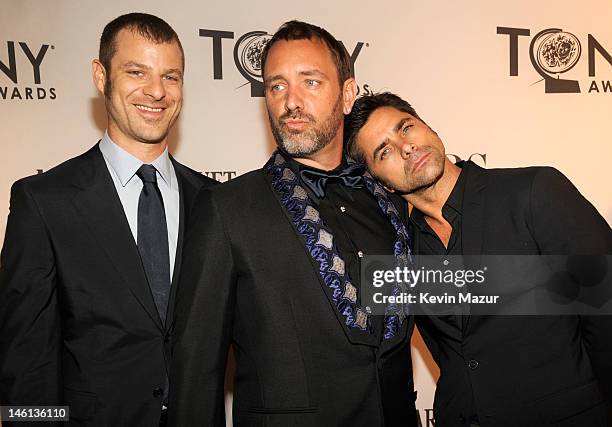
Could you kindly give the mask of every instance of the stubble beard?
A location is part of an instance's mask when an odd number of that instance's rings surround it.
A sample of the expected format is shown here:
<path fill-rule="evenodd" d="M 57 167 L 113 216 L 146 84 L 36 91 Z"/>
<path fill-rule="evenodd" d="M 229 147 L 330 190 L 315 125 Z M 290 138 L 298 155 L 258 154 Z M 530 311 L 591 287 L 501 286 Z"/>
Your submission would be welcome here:
<path fill-rule="evenodd" d="M 399 194 L 407 194 L 416 195 L 422 193 L 437 183 L 444 174 L 445 166 L 445 160 L 444 155 L 429 147 L 424 147 L 424 153 L 431 153 L 430 164 L 425 166 L 425 168 L 420 170 L 416 175 L 412 173 L 412 162 L 405 162 L 403 170 L 403 176 L 400 183 L 392 183 L 388 180 L 377 176 L 374 177 L 381 182 L 386 187 L 395 191 Z"/>
<path fill-rule="evenodd" d="M 343 122 L 344 116 L 342 108 L 342 96 L 340 95 L 337 100 L 331 113 L 320 126 L 316 126 L 318 122 L 313 116 L 299 110 L 286 113 L 279 117 L 278 121 L 274 119 L 268 110 L 268 114 L 272 133 L 277 144 L 280 149 L 293 157 L 302 158 L 308 158 L 330 144 L 336 135 Z M 287 129 L 282 129 L 282 121 L 288 119 L 294 119 L 297 118 L 306 118 L 313 126 L 309 129 L 303 131 Z"/>
<path fill-rule="evenodd" d="M 126 122 L 115 116 L 116 113 L 114 108 L 113 99 L 113 86 L 109 76 L 105 84 L 104 96 L 105 100 L 105 106 L 107 113 L 113 120 L 117 128 L 123 133 L 130 136 L 141 143 L 154 145 L 162 142 L 168 135 L 172 127 L 178 116 L 171 120 L 166 129 L 156 130 L 152 130 L 131 120 L 129 114 L 126 117 Z M 149 122 L 145 119 L 142 119 L 146 122 Z"/>

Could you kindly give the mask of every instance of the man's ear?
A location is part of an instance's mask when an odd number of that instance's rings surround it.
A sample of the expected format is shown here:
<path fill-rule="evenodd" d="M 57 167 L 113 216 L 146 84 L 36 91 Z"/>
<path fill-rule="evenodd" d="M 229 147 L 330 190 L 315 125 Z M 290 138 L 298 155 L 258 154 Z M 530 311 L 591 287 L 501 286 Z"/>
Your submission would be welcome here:
<path fill-rule="evenodd" d="M 343 113 L 346 115 L 350 113 L 351 111 L 357 95 L 357 84 L 354 78 L 349 78 L 344 82 L 342 90 L 343 100 Z"/>
<path fill-rule="evenodd" d="M 107 76 L 106 70 L 102 64 L 97 58 L 92 61 L 92 75 L 93 81 L 95 85 L 99 92 L 105 95 L 105 88 Z"/>

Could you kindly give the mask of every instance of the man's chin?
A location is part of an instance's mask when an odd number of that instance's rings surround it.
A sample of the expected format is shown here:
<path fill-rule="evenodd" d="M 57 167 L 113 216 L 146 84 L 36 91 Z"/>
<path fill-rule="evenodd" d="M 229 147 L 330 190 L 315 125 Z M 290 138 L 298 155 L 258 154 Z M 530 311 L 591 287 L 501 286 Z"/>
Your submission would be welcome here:
<path fill-rule="evenodd" d="M 417 194 L 422 193 L 427 190 L 433 186 L 439 181 L 443 174 L 443 170 L 442 172 L 433 176 L 426 176 L 416 181 L 412 182 L 404 189 L 403 194 Z"/>
<path fill-rule="evenodd" d="M 288 137 L 282 141 L 278 143 L 280 149 L 286 153 L 293 157 L 308 157 L 314 154 L 319 150 L 316 145 L 311 142 L 306 143 L 302 142 L 288 140 Z"/>
<path fill-rule="evenodd" d="M 156 133 L 154 134 L 139 134 L 137 138 L 138 141 L 145 144 L 155 145 L 164 142 L 168 135 L 168 133 Z"/>

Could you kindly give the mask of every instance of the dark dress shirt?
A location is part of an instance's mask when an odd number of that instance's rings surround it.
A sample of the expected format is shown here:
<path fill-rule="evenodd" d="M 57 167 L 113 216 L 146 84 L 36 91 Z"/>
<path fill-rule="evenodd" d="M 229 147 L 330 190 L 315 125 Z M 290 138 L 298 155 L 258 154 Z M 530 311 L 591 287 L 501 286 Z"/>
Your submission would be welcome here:
<path fill-rule="evenodd" d="M 287 156 L 289 166 L 298 177 L 302 185 L 306 190 L 314 205 L 319 211 L 323 220 L 334 236 L 334 241 L 342 258 L 345 262 L 345 266 L 352 283 L 360 290 L 360 283 L 361 259 L 366 255 L 393 255 L 393 250 L 396 238 L 395 230 L 385 214 L 381 211 L 374 196 L 363 186 L 357 188 L 348 186 L 337 180 L 331 180 L 327 184 L 324 197 L 320 198 L 316 196 L 302 178 L 299 172 L 306 169 L 325 172 L 318 169 L 305 166 Z M 382 324 L 383 316 L 372 316 L 374 329 L 377 335 L 381 337 Z M 341 165 L 329 173 L 346 168 L 347 164 L 345 160 Z M 398 206 L 397 199 L 392 199 L 399 211 L 405 210 L 405 206 Z"/>
<path fill-rule="evenodd" d="M 469 173 L 469 162 L 457 166 L 463 166 L 456 183 L 442 209 L 443 217 L 448 221 L 452 228 L 450 239 L 446 247 L 425 219 L 425 215 L 416 208 L 412 209 L 408 226 L 409 234 L 413 243 L 413 252 L 418 255 L 462 255 L 462 239 L 461 232 L 463 196 L 466 191 L 471 191 L 467 177 Z M 438 317 L 445 322 L 460 335 L 462 335 L 467 313 Z M 475 403 L 472 396 L 470 408 L 471 422 L 477 425 L 478 421 L 475 409 Z"/>

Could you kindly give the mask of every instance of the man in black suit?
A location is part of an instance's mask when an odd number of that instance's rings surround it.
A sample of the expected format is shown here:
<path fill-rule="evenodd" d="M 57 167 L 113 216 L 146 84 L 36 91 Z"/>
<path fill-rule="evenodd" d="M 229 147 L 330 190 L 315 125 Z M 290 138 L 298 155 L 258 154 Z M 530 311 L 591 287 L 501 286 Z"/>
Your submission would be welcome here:
<path fill-rule="evenodd" d="M 360 258 L 365 254 L 387 254 L 406 259 L 408 234 L 386 192 L 370 178 L 362 176 L 363 168 L 347 163 L 343 156 L 343 114 L 349 113 L 357 90 L 347 50 L 323 28 L 293 20 L 283 25 L 268 43 L 262 55 L 265 95 L 272 131 L 279 148 L 263 169 L 253 171 L 228 183 L 200 193 L 193 210 L 177 297 L 175 346 L 173 351 L 169 422 L 178 426 L 224 426 L 223 383 L 228 346 L 233 345 L 236 361 L 232 423 L 237 426 L 416 426 L 409 340 L 414 322 L 397 307 L 389 307 L 385 315 L 375 316 L 360 302 L 359 279 Z"/>
<path fill-rule="evenodd" d="M 608 225 L 595 209 L 560 172 L 552 168 L 540 167 L 486 170 L 469 161 L 452 164 L 446 156 L 443 144 L 438 135 L 421 120 L 410 104 L 393 94 L 383 93 L 358 99 L 346 123 L 347 148 L 353 158 L 367 165 L 371 173 L 389 189 L 398 193 L 412 206 L 409 223 L 414 253 L 418 255 L 606 255 L 612 254 L 612 234 Z M 417 316 L 417 324 L 441 371 L 433 409 L 437 426 L 607 426 L 612 398 L 612 316 L 530 316 L 512 315 L 504 316 L 452 315 L 442 316 Z"/>
<path fill-rule="evenodd" d="M 105 99 L 108 121 L 107 131 L 101 141 L 88 151 L 44 173 L 17 181 L 12 188 L 10 211 L 1 260 L 0 281 L 0 405 L 69 405 L 71 425 L 104 426 L 157 426 L 163 421 L 168 385 L 170 319 L 172 315 L 172 281 L 177 277 L 181 262 L 184 230 L 191 203 L 199 189 L 211 185 L 213 181 L 180 164 L 167 154 L 168 133 L 181 111 L 184 56 L 178 36 L 166 22 L 152 15 L 134 13 L 118 17 L 106 26 L 101 37 L 99 59 L 93 60 L 93 80 Z"/>

